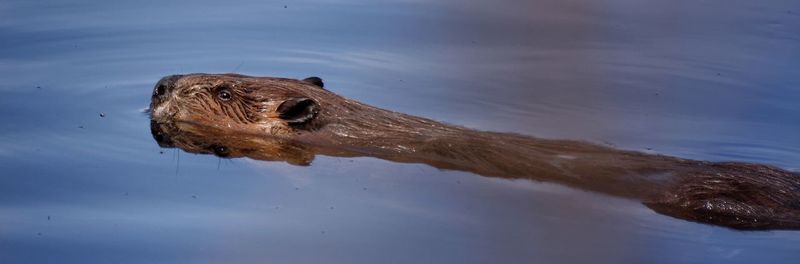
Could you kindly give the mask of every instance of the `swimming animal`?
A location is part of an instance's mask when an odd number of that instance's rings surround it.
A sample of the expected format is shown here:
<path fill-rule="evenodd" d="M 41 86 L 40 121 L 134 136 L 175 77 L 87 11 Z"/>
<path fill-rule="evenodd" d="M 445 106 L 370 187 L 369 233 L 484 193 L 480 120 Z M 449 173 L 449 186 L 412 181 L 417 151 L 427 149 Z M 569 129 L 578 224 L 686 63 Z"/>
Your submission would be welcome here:
<path fill-rule="evenodd" d="M 379 108 L 340 96 L 326 89 L 321 78 L 312 77 L 301 80 L 285 78 L 257 77 L 234 74 L 202 74 L 169 75 L 158 81 L 153 90 L 150 108 L 152 135 L 162 147 L 178 147 L 188 152 L 212 154 L 222 157 L 248 157 L 260 160 L 276 160 L 298 165 L 309 165 L 316 154 L 343 157 L 369 156 L 397 162 L 426 164 L 437 168 L 471 172 L 482 176 L 552 182 L 592 191 L 639 200 L 656 212 L 681 219 L 745 230 L 782 229 L 800 229 L 800 175 L 773 166 L 738 162 L 709 162 L 623 150 L 581 141 L 544 139 L 517 134 L 479 131 Z"/>

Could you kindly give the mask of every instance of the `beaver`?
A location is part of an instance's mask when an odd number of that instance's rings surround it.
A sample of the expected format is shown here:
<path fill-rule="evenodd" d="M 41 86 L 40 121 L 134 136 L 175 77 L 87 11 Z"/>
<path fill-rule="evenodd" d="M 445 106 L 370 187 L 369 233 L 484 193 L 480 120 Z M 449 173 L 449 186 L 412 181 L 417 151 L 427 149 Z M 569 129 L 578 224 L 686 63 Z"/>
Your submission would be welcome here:
<path fill-rule="evenodd" d="M 581 141 L 545 139 L 510 133 L 479 131 L 379 108 L 340 96 L 326 89 L 322 80 L 316 77 L 297 79 L 249 76 L 234 74 L 195 74 L 167 76 L 158 81 L 153 90 L 150 108 L 152 135 L 162 147 L 179 147 L 189 152 L 212 154 L 222 157 L 248 157 L 261 160 L 276 160 L 298 165 L 309 165 L 316 154 L 340 157 L 369 156 L 397 162 L 426 164 L 437 168 L 470 172 L 484 176 L 552 182 L 592 191 L 640 200 L 646 206 L 659 213 L 681 219 L 743 230 L 800 229 L 800 175 L 772 166 L 739 162 L 709 162 L 619 149 Z"/>

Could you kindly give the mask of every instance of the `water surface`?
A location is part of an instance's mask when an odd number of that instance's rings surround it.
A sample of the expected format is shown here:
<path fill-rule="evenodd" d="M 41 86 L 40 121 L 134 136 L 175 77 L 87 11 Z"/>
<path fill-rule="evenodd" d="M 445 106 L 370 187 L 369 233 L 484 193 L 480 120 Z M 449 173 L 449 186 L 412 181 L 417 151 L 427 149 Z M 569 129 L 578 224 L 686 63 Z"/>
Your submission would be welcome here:
<path fill-rule="evenodd" d="M 329 90 L 373 105 L 478 129 L 511 132 L 542 137 L 578 139 L 630 149 L 714 161 L 732 160 L 765 163 L 796 170 L 800 165 L 800 3 L 793 1 L 681 1 L 630 0 L 368 1 L 140 1 L 120 4 L 106 1 L 5 1 L 0 4 L 0 189 L 0 263 L 183 263 L 532 263 L 793 263 L 800 258 L 800 231 L 743 232 L 683 221 L 654 213 L 637 202 L 545 183 L 487 178 L 463 172 L 443 171 L 422 165 L 398 164 L 371 158 L 317 158 L 310 167 L 243 159 L 227 160 L 159 148 L 150 135 L 148 117 L 141 112 L 148 104 L 153 84 L 163 75 L 193 72 L 223 72 L 301 78 L 314 75 L 323 77 Z"/>

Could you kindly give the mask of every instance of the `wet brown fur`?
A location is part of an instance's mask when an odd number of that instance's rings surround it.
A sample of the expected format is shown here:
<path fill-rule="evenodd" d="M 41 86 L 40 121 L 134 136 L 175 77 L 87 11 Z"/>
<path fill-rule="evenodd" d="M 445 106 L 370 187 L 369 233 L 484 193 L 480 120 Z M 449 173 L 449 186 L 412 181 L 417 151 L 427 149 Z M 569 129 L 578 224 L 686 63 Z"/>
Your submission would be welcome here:
<path fill-rule="evenodd" d="M 443 169 L 467 171 L 486 176 L 554 182 L 613 195 L 638 199 L 657 212 L 682 219 L 748 230 L 773 229 L 800 229 L 800 176 L 772 166 L 742 163 L 715 163 L 615 149 L 579 141 L 542 139 L 514 134 L 478 131 L 374 107 L 342 97 L 310 82 L 291 79 L 223 74 L 192 74 L 166 77 L 156 85 L 151 105 L 154 138 L 165 146 L 176 146 L 190 152 L 213 154 L 226 157 L 247 157 L 263 160 L 280 160 L 299 165 L 309 164 L 316 154 L 335 156 L 370 156 L 399 162 L 422 163 Z M 296 98 L 313 99 L 315 110 L 313 118 L 301 123 L 289 123 L 276 111 L 281 103 Z M 231 91 L 233 97 L 228 101 L 221 101 L 217 96 L 221 88 Z"/>

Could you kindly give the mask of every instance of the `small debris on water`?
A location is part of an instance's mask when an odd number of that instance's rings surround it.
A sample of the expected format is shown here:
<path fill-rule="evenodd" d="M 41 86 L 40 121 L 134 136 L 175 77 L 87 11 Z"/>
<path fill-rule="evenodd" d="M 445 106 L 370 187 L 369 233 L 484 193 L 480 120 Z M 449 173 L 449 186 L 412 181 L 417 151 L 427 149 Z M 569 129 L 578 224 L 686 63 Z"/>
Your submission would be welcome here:
<path fill-rule="evenodd" d="M 368 189 L 365 187 L 363 187 L 363 190 L 366 191 Z"/>
<path fill-rule="evenodd" d="M 103 113 L 101 113 L 99 114 L 101 118 L 107 116 Z"/>
<path fill-rule="evenodd" d="M 287 8 L 289 7 L 286 5 L 284 5 L 285 10 Z"/>
<path fill-rule="evenodd" d="M 159 154 L 164 154 L 164 151 L 159 151 Z"/>
<path fill-rule="evenodd" d="M 48 215 L 47 218 L 48 221 L 51 220 L 51 216 Z"/>
<path fill-rule="evenodd" d="M 331 210 L 333 210 L 335 208 L 332 206 L 328 208 Z"/>
<path fill-rule="evenodd" d="M 78 128 L 83 129 L 85 128 L 83 127 L 85 126 L 81 125 L 79 126 L 78 127 Z"/>
<path fill-rule="evenodd" d="M 192 198 L 195 199 L 198 197 L 196 195 L 192 195 Z"/>
<path fill-rule="evenodd" d="M 295 190 L 299 190 L 299 187 L 295 187 Z"/>
<path fill-rule="evenodd" d="M 39 236 L 42 236 L 42 233 L 40 232 L 36 234 Z"/>
<path fill-rule="evenodd" d="M 36 89 L 41 89 L 41 86 L 36 86 Z"/>

